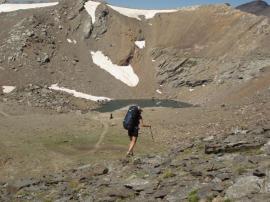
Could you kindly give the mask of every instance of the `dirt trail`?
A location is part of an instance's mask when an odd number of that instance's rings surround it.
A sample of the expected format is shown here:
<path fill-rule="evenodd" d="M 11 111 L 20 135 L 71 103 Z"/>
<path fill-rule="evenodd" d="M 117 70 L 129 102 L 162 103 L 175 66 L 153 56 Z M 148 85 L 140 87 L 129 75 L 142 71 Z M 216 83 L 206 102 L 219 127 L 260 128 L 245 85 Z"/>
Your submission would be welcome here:
<path fill-rule="evenodd" d="M 102 124 L 104 129 L 103 129 L 102 133 L 101 133 L 98 141 L 95 145 L 92 151 L 90 152 L 95 153 L 100 147 L 100 146 L 104 139 L 108 131 L 109 126 L 108 123 L 105 122 L 97 119 L 94 119 L 100 121 Z"/>
<path fill-rule="evenodd" d="M 0 114 L 4 116 L 5 117 L 9 117 L 10 115 L 4 112 L 2 108 L 3 108 L 1 104 L 0 106 Z"/>

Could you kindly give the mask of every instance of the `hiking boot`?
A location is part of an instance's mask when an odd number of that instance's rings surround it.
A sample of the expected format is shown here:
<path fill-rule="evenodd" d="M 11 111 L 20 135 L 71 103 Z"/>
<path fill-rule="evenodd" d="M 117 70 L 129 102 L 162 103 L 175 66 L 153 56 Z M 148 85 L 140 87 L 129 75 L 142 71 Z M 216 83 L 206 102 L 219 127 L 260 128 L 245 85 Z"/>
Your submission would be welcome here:
<path fill-rule="evenodd" d="M 133 152 L 127 152 L 126 157 L 133 157 L 134 156 Z"/>

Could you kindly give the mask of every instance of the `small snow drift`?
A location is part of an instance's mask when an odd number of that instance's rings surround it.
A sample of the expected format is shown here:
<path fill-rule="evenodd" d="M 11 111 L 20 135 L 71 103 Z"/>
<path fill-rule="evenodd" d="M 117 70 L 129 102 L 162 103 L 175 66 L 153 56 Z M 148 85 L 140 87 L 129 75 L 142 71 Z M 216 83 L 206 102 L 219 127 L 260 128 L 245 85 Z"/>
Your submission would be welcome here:
<path fill-rule="evenodd" d="M 199 6 L 186 7 L 179 9 L 160 10 L 146 10 L 138 9 L 126 8 L 122 7 L 114 6 L 107 4 L 108 6 L 117 12 L 123 15 L 128 17 L 138 19 L 136 20 L 141 20 L 141 18 L 139 17 L 143 16 L 146 18 L 144 19 L 149 19 L 153 18 L 156 14 L 163 13 L 171 13 L 176 12 L 180 10 L 184 10 L 189 11 L 197 9 Z M 92 18 L 92 23 L 95 23 L 95 14 L 97 7 L 102 3 L 91 1 L 89 1 L 85 3 L 85 7 L 87 11 Z"/>
<path fill-rule="evenodd" d="M 109 73 L 117 79 L 121 81 L 131 87 L 134 87 L 138 85 L 139 79 L 137 75 L 135 74 L 131 65 L 125 66 L 119 66 L 112 63 L 111 60 L 100 51 L 95 52 L 91 51 L 92 58 L 94 63 L 98 66 L 103 69 Z"/>
<path fill-rule="evenodd" d="M 68 43 L 78 44 L 77 43 L 77 41 L 76 40 L 72 40 L 68 38 L 67 39 Z"/>
<path fill-rule="evenodd" d="M 58 2 L 53 2 L 51 3 L 41 3 L 25 4 L 1 4 L 0 7 L 0 13 L 5 12 L 10 12 L 20 10 L 30 9 L 39 8 L 45 7 L 54 6 L 58 4 Z"/>
<path fill-rule="evenodd" d="M 145 46 L 145 41 L 135 41 L 135 44 L 138 48 L 143 49 Z"/>
<path fill-rule="evenodd" d="M 87 2 L 86 2 L 84 6 L 87 12 L 88 12 L 92 19 L 92 22 L 94 25 L 95 21 L 95 13 L 97 8 L 100 4 L 99 2 L 89 1 Z"/>
<path fill-rule="evenodd" d="M 7 93 L 6 94 L 11 92 L 17 87 L 13 86 L 2 86 L 3 92 L 3 93 Z"/>
<path fill-rule="evenodd" d="M 159 90 L 157 90 L 155 91 L 159 94 L 161 94 L 163 93 Z"/>
<path fill-rule="evenodd" d="M 144 16 L 146 18 L 144 19 L 149 19 L 153 18 L 156 14 L 161 13 L 170 13 L 179 11 L 175 9 L 167 10 L 149 10 L 133 9 L 120 7 L 108 5 L 110 7 L 114 10 L 125 16 L 138 19 L 139 20 L 141 20 L 140 16 Z"/>
<path fill-rule="evenodd" d="M 49 89 L 58 91 L 62 91 L 73 95 L 75 97 L 81 98 L 89 100 L 98 102 L 99 101 L 110 101 L 111 99 L 106 97 L 102 97 L 94 96 L 87 94 L 75 91 L 76 90 L 71 90 L 63 87 L 59 87 L 58 84 L 54 84 L 50 86 Z"/>

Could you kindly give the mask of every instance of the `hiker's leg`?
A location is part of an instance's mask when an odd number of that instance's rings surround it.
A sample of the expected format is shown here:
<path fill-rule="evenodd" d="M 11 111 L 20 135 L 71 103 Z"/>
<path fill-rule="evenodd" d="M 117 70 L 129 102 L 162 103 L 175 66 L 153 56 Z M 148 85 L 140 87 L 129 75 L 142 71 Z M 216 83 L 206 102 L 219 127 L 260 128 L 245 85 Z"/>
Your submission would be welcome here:
<path fill-rule="evenodd" d="M 129 154 L 133 154 L 133 150 L 135 146 L 137 141 L 137 137 L 133 136 L 130 136 L 131 141 L 130 142 L 128 153 Z"/>

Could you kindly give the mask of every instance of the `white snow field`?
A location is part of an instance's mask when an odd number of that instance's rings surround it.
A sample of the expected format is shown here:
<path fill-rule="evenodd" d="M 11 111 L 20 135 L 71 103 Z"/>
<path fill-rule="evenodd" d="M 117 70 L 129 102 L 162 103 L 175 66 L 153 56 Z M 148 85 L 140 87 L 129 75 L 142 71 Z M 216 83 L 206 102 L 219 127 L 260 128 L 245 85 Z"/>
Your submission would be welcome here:
<path fill-rule="evenodd" d="M 6 94 L 11 92 L 17 87 L 13 86 L 2 86 L 3 93 L 7 93 Z"/>
<path fill-rule="evenodd" d="M 131 65 L 125 66 L 121 66 L 113 64 L 111 60 L 100 51 L 94 52 L 95 51 L 91 51 L 92 58 L 94 63 L 102 69 L 103 69 L 109 73 L 117 79 L 121 81 L 131 87 L 135 87 L 139 83 L 139 79 L 138 77 L 133 70 L 132 66 Z"/>
<path fill-rule="evenodd" d="M 89 1 L 87 2 L 86 2 L 84 6 L 87 12 L 88 12 L 92 19 L 92 23 L 94 24 L 95 22 L 95 13 L 96 9 L 100 4 L 99 2 Z"/>
<path fill-rule="evenodd" d="M 143 49 L 145 46 L 145 41 L 135 41 L 135 44 L 138 48 Z"/>
<path fill-rule="evenodd" d="M 93 101 L 110 101 L 111 99 L 106 97 L 102 97 L 94 96 L 87 94 L 75 91 L 75 90 L 68 89 L 63 87 L 59 87 L 58 84 L 54 84 L 50 86 L 49 89 L 58 91 L 62 91 L 73 95 L 75 97 L 81 98 Z"/>
<path fill-rule="evenodd" d="M 45 7 L 54 6 L 58 4 L 58 2 L 53 2 L 51 3 L 41 3 L 25 4 L 0 4 L 0 13 L 5 12 L 10 12 L 20 10 L 31 9 L 36 8 L 40 8 Z"/>
<path fill-rule="evenodd" d="M 156 14 L 161 13 L 171 13 L 176 12 L 180 10 L 189 11 L 195 10 L 200 6 L 195 6 L 185 7 L 177 9 L 159 10 L 148 10 L 136 9 L 126 8 L 122 7 L 114 6 L 107 4 L 108 6 L 117 12 L 128 17 L 138 19 L 136 20 L 141 20 L 140 16 L 144 16 L 146 18 L 144 19 L 149 19 L 153 18 Z M 95 21 L 95 16 L 96 8 L 102 3 L 91 1 L 89 1 L 85 3 L 85 7 L 92 19 L 92 23 L 96 22 Z"/>

